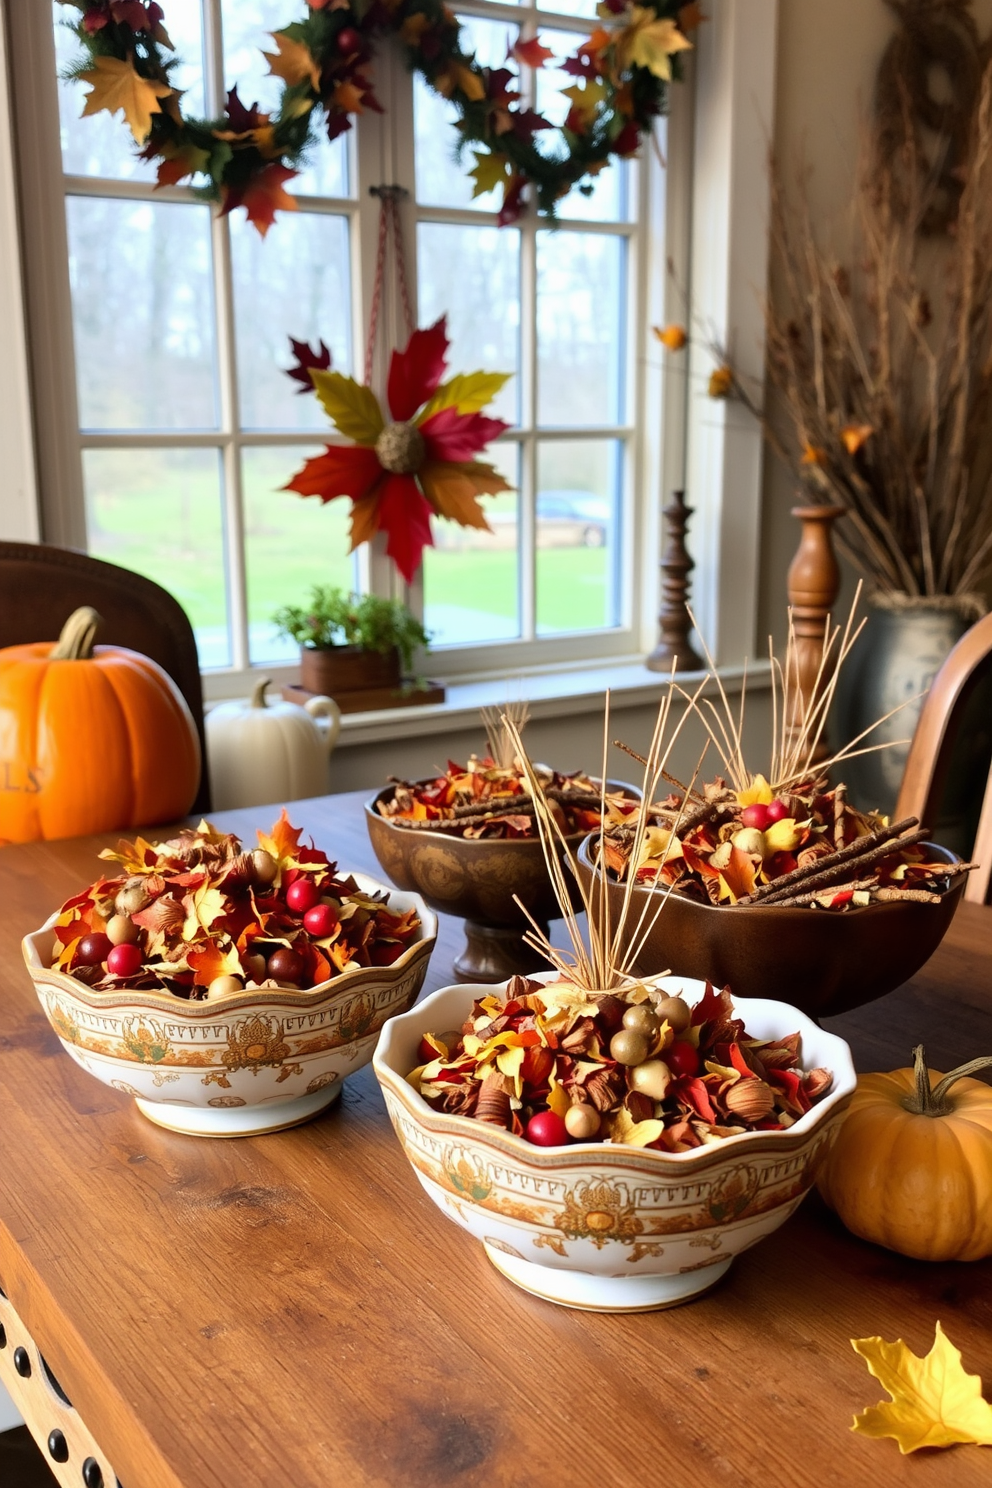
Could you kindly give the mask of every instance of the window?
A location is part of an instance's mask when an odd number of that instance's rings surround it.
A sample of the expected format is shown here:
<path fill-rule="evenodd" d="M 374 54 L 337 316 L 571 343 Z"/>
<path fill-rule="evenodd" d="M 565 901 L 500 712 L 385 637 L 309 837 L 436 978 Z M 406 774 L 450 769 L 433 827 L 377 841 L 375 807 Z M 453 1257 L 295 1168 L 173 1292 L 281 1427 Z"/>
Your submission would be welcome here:
<path fill-rule="evenodd" d="M 448 312 L 452 372 L 483 367 L 515 373 L 495 410 L 513 426 L 488 452 L 515 490 L 484 502 L 492 534 L 435 521 L 436 543 L 407 598 L 434 634 L 433 671 L 461 673 L 633 653 L 641 647 L 642 567 L 653 582 L 653 564 L 643 550 L 636 492 L 654 501 L 658 479 L 635 436 L 647 350 L 645 229 L 649 178 L 661 178 L 660 155 L 615 165 L 565 200 L 557 228 L 531 215 L 501 230 L 492 196 L 471 199 L 470 156 L 456 166 L 451 106 L 409 75 L 383 45 L 375 69 L 386 116 L 364 115 L 350 133 L 317 148 L 305 174 L 292 183 L 299 205 L 261 239 L 239 214 L 221 219 L 186 186 L 155 190 L 153 169 L 136 159 L 120 118 L 80 118 L 83 85 L 59 82 L 63 187 L 78 414 L 70 453 L 81 469 L 86 542 L 90 552 L 148 574 L 175 592 L 191 616 L 209 691 L 242 691 L 248 666 L 291 667 L 296 649 L 275 636 L 271 614 L 319 581 L 400 593 L 399 581 L 377 551 L 347 555 L 347 503 L 304 500 L 279 488 L 332 433 L 321 408 L 285 377 L 289 335 L 330 345 L 337 369 L 362 376 L 378 212 L 368 188 L 385 181 L 403 185 L 407 263 L 420 325 Z M 292 20 L 293 0 L 168 0 L 166 21 L 181 58 L 187 110 L 219 113 L 225 91 L 236 82 L 243 101 L 272 105 L 278 94 L 259 51 L 267 33 Z M 457 12 L 481 61 L 498 66 L 522 25 L 564 58 L 591 28 L 593 0 L 561 0 L 561 12 L 471 0 Z M 523 78 L 553 123 L 565 117 L 567 76 L 550 68 Z M 59 67 L 76 51 L 59 4 L 51 6 Z"/>

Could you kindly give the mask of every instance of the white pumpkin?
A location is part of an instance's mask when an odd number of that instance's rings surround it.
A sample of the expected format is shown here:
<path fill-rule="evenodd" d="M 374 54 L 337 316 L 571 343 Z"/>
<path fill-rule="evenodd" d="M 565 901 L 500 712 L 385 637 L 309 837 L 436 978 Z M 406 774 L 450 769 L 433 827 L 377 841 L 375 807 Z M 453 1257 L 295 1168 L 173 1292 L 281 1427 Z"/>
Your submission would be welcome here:
<path fill-rule="evenodd" d="M 337 704 L 327 696 L 312 697 L 304 707 L 285 701 L 267 702 L 265 695 L 270 679 L 259 679 L 251 699 L 221 703 L 208 712 L 205 720 L 208 760 L 213 808 L 219 810 L 277 803 L 329 793 L 329 757 L 340 733 L 341 715 Z"/>

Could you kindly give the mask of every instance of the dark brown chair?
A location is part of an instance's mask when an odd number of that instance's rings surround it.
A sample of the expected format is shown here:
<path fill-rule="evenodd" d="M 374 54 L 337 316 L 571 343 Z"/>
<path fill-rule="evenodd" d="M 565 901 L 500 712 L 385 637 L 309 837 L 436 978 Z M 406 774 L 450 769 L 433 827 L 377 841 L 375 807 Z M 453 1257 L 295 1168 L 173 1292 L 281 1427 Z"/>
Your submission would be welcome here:
<path fill-rule="evenodd" d="M 933 680 L 914 733 L 895 811 L 895 821 L 914 815 L 923 823 L 931 826 L 936 820 L 953 750 L 969 699 L 992 667 L 992 613 L 971 627 L 953 648 Z M 992 772 L 985 789 L 972 856 L 981 866 L 969 875 L 964 898 L 976 903 L 986 903 L 992 871 Z"/>
<path fill-rule="evenodd" d="M 191 623 L 176 598 L 148 578 L 79 552 L 42 544 L 0 542 L 0 647 L 56 638 L 69 614 L 82 605 L 92 605 L 104 619 L 97 643 L 125 646 L 152 658 L 170 675 L 182 693 L 198 726 L 203 764 L 200 785 L 192 810 L 199 813 L 210 810 L 202 693 L 197 651 Z"/>

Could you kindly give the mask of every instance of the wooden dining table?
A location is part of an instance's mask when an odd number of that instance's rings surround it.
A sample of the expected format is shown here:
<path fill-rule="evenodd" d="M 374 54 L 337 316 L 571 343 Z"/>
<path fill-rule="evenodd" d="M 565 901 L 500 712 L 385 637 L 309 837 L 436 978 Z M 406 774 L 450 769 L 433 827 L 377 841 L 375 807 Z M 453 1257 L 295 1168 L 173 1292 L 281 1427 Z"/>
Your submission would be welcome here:
<path fill-rule="evenodd" d="M 872 1441 L 851 1433 L 854 1414 L 885 1397 L 850 1341 L 875 1334 L 926 1354 L 938 1319 L 992 1397 L 992 1262 L 927 1265 L 853 1238 L 814 1193 L 776 1233 L 740 1257 L 717 1289 L 671 1311 L 618 1316 L 565 1310 L 516 1289 L 493 1269 L 480 1246 L 438 1212 L 421 1188 L 393 1133 L 370 1065 L 348 1078 L 341 1101 L 307 1126 L 253 1138 L 216 1140 L 173 1134 L 144 1119 L 129 1096 L 101 1084 L 67 1057 L 42 1012 L 22 960 L 20 939 L 100 871 L 95 853 L 118 835 L 0 848 L 0 1309 L 0 1367 L 61 1484 L 128 1488 L 470 1488 L 685 1488 L 823 1488 L 827 1484 L 985 1486 L 992 1482 L 992 1451 L 968 1445 L 902 1457 L 894 1441 Z M 919 1041 L 938 1070 L 992 1050 L 992 909 L 964 903 L 933 959 L 903 988 L 826 1024 L 850 1043 L 859 1071 L 905 1066 Z M 378 872 L 363 822 L 361 792 L 292 803 L 291 818 L 345 867 Z M 450 982 L 462 926 L 444 915 L 424 992 Z M 214 823 L 252 840 L 278 813 L 265 808 L 215 814 Z"/>

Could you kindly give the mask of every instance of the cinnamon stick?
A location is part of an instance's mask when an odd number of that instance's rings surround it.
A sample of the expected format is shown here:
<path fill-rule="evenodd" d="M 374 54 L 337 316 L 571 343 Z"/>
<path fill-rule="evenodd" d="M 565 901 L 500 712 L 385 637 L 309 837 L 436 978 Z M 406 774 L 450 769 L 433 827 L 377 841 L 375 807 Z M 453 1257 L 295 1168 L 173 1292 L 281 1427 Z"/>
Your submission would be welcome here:
<path fill-rule="evenodd" d="M 911 817 L 859 839 L 803 868 L 798 868 L 759 887 L 750 895 L 738 900 L 738 905 L 745 905 L 780 896 L 799 884 L 812 888 L 814 875 L 817 879 L 841 866 L 846 866 L 861 859 L 877 847 L 891 842 L 909 828 L 917 825 L 919 818 Z M 925 833 L 921 832 L 913 836 L 912 841 L 921 840 Z M 911 839 L 907 839 L 902 845 L 909 845 Z M 879 852 L 878 857 L 885 856 L 885 852 Z"/>
<path fill-rule="evenodd" d="M 875 878 L 868 878 L 846 882 L 842 882 L 828 887 L 799 893 L 777 901 L 774 907 L 800 907 L 814 904 L 823 894 L 851 891 L 857 892 L 870 889 L 876 886 Z"/>
<path fill-rule="evenodd" d="M 899 839 L 889 839 L 874 846 L 869 846 L 858 854 L 849 851 L 858 844 L 850 844 L 847 858 L 842 862 L 823 867 L 829 860 L 821 858 L 815 866 L 820 870 L 806 875 L 802 882 L 806 889 L 831 887 L 853 867 L 863 870 L 903 848 L 911 846 L 927 837 L 927 829 L 921 829 Z M 789 894 L 790 888 L 763 896 L 762 902 L 777 903 Z M 781 884 L 783 880 L 774 880 L 774 884 Z"/>

